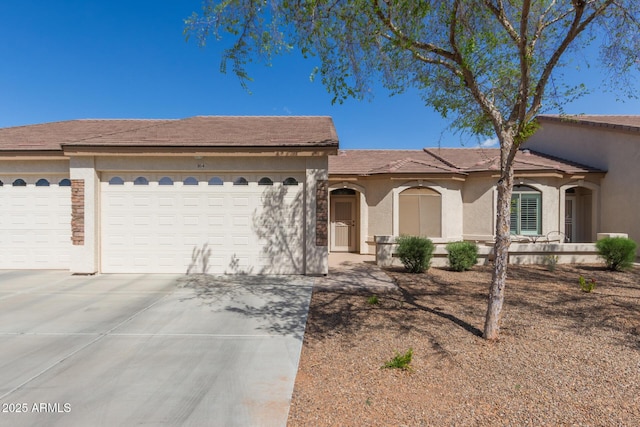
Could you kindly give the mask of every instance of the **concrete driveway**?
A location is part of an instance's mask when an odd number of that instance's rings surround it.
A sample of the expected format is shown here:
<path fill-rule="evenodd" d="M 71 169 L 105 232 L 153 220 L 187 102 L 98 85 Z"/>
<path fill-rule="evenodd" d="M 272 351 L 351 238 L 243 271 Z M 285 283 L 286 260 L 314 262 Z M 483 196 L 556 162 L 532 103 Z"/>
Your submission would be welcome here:
<path fill-rule="evenodd" d="M 43 425 L 78 426 L 152 425 L 285 426 L 299 358 L 314 278 L 296 276 L 284 277 L 140 275 L 71 276 L 66 272 L 38 271 L 0 271 L 0 425 L 23 426 Z"/>

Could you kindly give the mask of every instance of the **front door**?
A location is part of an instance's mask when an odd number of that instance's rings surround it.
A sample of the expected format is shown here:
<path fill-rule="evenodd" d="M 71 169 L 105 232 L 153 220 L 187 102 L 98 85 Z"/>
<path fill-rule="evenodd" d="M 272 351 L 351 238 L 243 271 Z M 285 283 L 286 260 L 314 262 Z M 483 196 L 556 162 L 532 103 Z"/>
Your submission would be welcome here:
<path fill-rule="evenodd" d="M 575 208 L 576 200 L 574 196 L 565 196 L 565 243 L 571 243 L 575 242 L 576 238 L 576 221 L 575 219 L 576 215 Z"/>
<path fill-rule="evenodd" d="M 331 196 L 331 251 L 355 251 L 356 247 L 356 205 L 354 196 Z"/>

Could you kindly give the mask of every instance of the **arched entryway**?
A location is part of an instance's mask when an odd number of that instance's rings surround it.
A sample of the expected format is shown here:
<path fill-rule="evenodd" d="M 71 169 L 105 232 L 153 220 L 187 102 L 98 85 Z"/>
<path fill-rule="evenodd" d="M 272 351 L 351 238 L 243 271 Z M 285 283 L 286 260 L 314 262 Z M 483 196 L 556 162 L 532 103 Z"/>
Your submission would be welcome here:
<path fill-rule="evenodd" d="M 565 242 L 570 243 L 577 243 L 592 242 L 594 239 L 594 220 L 595 216 L 594 201 L 594 195 L 592 190 L 588 188 L 580 186 L 568 188 L 564 191 L 564 226 Z"/>
<path fill-rule="evenodd" d="M 342 185 L 344 186 L 332 190 L 329 194 L 329 248 L 331 252 L 352 252 L 367 253 L 366 248 L 363 250 L 362 236 L 366 236 L 366 230 L 363 235 L 362 225 L 366 223 L 366 210 L 362 206 L 363 193 L 351 186 Z"/>

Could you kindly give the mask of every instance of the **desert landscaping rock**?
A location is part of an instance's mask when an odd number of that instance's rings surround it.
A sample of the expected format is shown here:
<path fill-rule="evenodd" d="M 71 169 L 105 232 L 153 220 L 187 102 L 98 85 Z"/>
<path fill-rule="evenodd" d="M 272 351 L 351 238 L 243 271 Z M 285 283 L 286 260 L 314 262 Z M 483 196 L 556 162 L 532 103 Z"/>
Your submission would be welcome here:
<path fill-rule="evenodd" d="M 319 288 L 314 291 L 288 424 L 292 426 L 322 425 L 363 426 L 542 426 L 572 425 L 595 426 L 640 426 L 640 268 L 625 272 L 607 272 L 599 265 L 558 265 L 554 273 L 541 266 L 514 266 L 510 266 L 500 340 L 490 343 L 481 337 L 491 270 L 489 266 L 476 267 L 470 272 L 458 273 L 432 267 L 426 274 L 414 275 L 397 270 L 386 271 L 398 284 L 395 289 L 378 294 L 380 303 L 375 306 L 367 302 L 371 290 Z M 413 348 L 411 371 L 380 369 L 397 352 L 403 353 Z M 579 275 L 595 279 L 598 285 L 592 293 L 581 292 L 578 283 Z"/>

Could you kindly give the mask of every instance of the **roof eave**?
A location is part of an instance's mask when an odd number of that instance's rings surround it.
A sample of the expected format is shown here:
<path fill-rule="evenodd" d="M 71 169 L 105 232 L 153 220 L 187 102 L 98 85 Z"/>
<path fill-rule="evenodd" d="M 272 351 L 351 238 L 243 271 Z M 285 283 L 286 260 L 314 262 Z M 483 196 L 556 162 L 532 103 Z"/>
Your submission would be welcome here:
<path fill-rule="evenodd" d="M 337 142 L 333 144 L 321 144 L 315 145 L 311 144 L 289 145 L 251 145 L 247 146 L 229 145 L 220 145 L 216 146 L 206 145 L 153 146 L 129 145 L 93 145 L 67 144 L 63 145 L 64 154 L 68 156 L 105 155 L 137 155 L 160 156 L 165 155 L 190 156 L 195 154 L 216 155 L 254 154 L 278 156 L 297 155 L 303 156 L 336 155 L 338 150 Z"/>
<path fill-rule="evenodd" d="M 35 159 L 33 158 L 42 159 L 66 159 L 68 158 L 62 150 L 21 150 L 14 149 L 10 150 L 0 150 L 0 159 L 10 159 L 14 160 L 25 159 Z"/>

